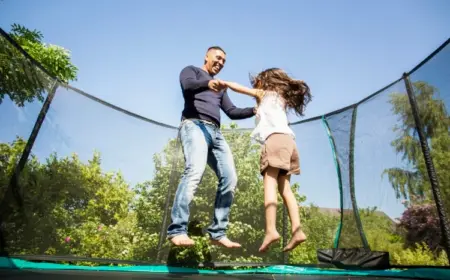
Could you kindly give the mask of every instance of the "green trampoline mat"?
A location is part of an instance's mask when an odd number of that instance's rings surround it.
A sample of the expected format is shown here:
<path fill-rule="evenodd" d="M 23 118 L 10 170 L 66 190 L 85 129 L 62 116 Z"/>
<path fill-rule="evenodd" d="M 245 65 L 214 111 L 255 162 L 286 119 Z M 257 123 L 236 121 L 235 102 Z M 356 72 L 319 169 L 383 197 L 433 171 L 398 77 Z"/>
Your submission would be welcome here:
<path fill-rule="evenodd" d="M 375 277 L 413 278 L 420 279 L 450 279 L 450 269 L 423 268 L 380 270 L 353 270 L 331 269 L 325 269 L 284 265 L 276 265 L 262 268 L 242 269 L 231 270 L 225 269 L 219 269 L 215 270 L 175 267 L 160 265 L 117 266 L 86 266 L 63 264 L 59 264 L 44 262 L 33 262 L 12 258 L 0 257 L 0 269 L 7 269 L 30 270 L 63 270 L 100 271 L 111 272 L 115 271 L 120 272 L 140 272 L 160 274 L 196 274 L 211 275 L 218 274 L 222 275 L 245 274 L 279 274 L 302 275 L 345 276 Z"/>

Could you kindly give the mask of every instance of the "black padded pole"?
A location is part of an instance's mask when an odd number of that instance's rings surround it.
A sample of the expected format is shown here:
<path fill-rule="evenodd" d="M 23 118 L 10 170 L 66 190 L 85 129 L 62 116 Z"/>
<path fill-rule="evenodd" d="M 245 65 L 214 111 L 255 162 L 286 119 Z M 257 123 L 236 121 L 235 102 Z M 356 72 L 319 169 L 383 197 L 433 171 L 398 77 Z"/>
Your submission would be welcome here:
<path fill-rule="evenodd" d="M 177 137 L 174 156 L 172 160 L 170 177 L 169 180 L 169 184 L 165 201 L 163 219 L 159 239 L 157 248 L 157 252 L 156 261 L 161 263 L 161 256 L 162 246 L 166 237 L 167 225 L 167 221 L 169 213 L 169 204 L 172 192 L 171 192 L 174 187 L 176 174 L 177 168 L 178 158 L 181 146 L 179 134 Z"/>
<path fill-rule="evenodd" d="M 448 227 L 446 214 L 441 197 L 438 179 L 428 145 L 427 140 L 424 133 L 422 124 L 419 115 L 417 103 L 412 85 L 407 73 L 404 73 L 403 76 L 411 108 L 420 142 L 421 148 L 423 153 L 432 190 L 440 221 L 440 226 L 444 243 L 444 247 L 447 254 L 448 261 L 450 261 L 450 232 Z"/>
<path fill-rule="evenodd" d="M 48 94 L 44 102 L 25 147 L 23 151 L 20 159 L 16 166 L 10 179 L 9 186 L 7 191 L 1 204 L 2 211 L 8 202 L 7 199 L 11 198 L 9 195 L 13 194 L 15 197 L 20 207 L 22 206 L 22 202 L 19 193 L 17 185 L 20 174 L 25 166 L 30 154 L 38 134 L 43 123 L 52 101 L 55 95 L 57 88 L 59 84 L 55 81 L 54 85 Z"/>
<path fill-rule="evenodd" d="M 10 209 L 10 204 L 15 200 L 20 209 L 22 209 L 23 201 L 19 191 L 18 180 L 19 182 L 20 175 L 26 164 L 36 139 L 42 125 L 44 121 L 59 84 L 55 79 L 55 83 L 48 94 L 44 102 L 25 147 L 23 151 L 20 159 L 15 168 L 11 177 L 5 194 L 0 204 L 0 254 L 6 254 L 6 243 L 5 238 L 1 229 L 1 225 L 4 220 L 6 212 Z"/>

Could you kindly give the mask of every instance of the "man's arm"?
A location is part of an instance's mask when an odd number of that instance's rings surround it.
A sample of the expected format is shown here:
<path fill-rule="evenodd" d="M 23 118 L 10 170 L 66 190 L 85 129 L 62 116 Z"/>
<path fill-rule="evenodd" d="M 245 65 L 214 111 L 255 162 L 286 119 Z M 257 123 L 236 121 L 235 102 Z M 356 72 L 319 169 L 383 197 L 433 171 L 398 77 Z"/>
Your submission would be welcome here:
<path fill-rule="evenodd" d="M 183 90 L 183 91 L 196 93 L 209 88 L 208 84 L 210 80 L 207 79 L 203 80 L 198 80 L 196 76 L 196 71 L 195 73 L 194 69 L 190 66 L 184 68 L 181 72 L 179 77 L 181 86 Z"/>
<path fill-rule="evenodd" d="M 237 108 L 232 102 L 229 97 L 227 92 L 226 91 L 223 95 L 221 105 L 222 110 L 224 111 L 229 118 L 233 120 L 244 119 L 249 118 L 255 115 L 255 109 L 254 107 L 242 108 Z"/>

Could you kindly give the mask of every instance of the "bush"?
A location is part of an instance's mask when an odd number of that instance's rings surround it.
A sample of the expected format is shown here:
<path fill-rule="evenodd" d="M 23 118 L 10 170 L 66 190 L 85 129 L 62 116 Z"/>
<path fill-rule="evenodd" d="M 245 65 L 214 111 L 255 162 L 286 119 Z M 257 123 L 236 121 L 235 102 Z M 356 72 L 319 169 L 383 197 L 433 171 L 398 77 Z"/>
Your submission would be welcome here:
<path fill-rule="evenodd" d="M 423 205 L 409 206 L 400 219 L 399 228 L 404 231 L 405 237 L 405 246 L 408 248 L 414 248 L 416 244 L 422 243 L 427 245 L 430 250 L 438 253 L 443 250 L 444 246 L 440 227 L 439 218 L 435 206 L 428 204 Z"/>
<path fill-rule="evenodd" d="M 428 245 L 424 243 L 416 243 L 412 248 L 396 250 L 397 251 L 391 251 L 391 264 L 396 265 L 409 265 L 432 266 L 448 266 L 449 264 L 445 251 L 441 251 L 440 253 L 434 252 L 428 248 Z"/>

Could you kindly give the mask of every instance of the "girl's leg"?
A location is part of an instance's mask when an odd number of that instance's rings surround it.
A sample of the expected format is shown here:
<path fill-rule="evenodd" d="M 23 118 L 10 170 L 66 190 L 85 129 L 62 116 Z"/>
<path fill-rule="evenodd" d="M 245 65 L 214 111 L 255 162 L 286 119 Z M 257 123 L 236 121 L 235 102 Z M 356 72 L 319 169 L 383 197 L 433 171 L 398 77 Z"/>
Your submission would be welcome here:
<path fill-rule="evenodd" d="M 306 240 L 306 236 L 302 230 L 300 222 L 299 210 L 297 202 L 293 193 L 292 192 L 290 184 L 290 175 L 282 175 L 280 174 L 278 178 L 278 189 L 288 210 L 289 217 L 291 222 L 292 232 L 292 237 L 290 241 L 287 245 L 282 251 L 289 251 L 293 249 L 301 243 Z"/>
<path fill-rule="evenodd" d="M 265 236 L 264 240 L 258 252 L 263 252 L 267 250 L 270 244 L 280 239 L 280 236 L 276 229 L 276 222 L 277 200 L 277 180 L 279 169 L 275 168 L 269 166 L 264 174 L 264 192 L 265 214 L 266 221 Z"/>

